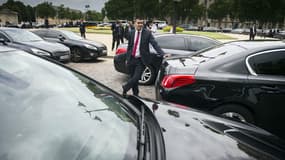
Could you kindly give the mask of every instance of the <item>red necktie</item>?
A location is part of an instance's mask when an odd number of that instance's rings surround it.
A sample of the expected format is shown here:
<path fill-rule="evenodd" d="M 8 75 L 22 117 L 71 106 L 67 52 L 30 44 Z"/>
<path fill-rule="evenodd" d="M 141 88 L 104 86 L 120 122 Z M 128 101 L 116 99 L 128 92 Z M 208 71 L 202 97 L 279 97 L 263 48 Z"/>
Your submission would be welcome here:
<path fill-rule="evenodd" d="M 138 30 L 137 35 L 135 42 L 135 45 L 133 49 L 132 56 L 135 57 L 136 52 L 138 44 L 138 42 L 140 37 L 140 33 Z"/>

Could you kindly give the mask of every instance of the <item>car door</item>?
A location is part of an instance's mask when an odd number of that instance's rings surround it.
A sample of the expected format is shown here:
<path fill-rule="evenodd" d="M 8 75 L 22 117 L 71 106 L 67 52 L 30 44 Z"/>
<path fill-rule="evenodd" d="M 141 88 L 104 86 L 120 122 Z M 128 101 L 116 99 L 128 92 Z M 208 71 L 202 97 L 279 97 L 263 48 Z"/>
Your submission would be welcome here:
<path fill-rule="evenodd" d="M 160 36 L 156 37 L 156 40 L 158 44 L 163 50 L 166 53 L 174 55 L 185 55 L 191 53 L 187 48 L 186 39 L 182 36 L 171 35 L 168 35 L 164 36 Z M 154 49 L 151 49 L 151 52 L 155 52 Z"/>
<path fill-rule="evenodd" d="M 46 34 L 44 38 L 46 40 L 51 42 L 55 42 L 62 43 L 62 42 L 59 38 L 60 34 L 61 35 L 59 31 L 51 30 L 49 30 Z"/>
<path fill-rule="evenodd" d="M 285 66 L 285 49 L 280 49 L 276 50 L 271 50 L 258 53 L 252 55 L 247 58 L 247 66 L 251 74 L 248 77 L 248 98 L 255 106 L 255 112 L 257 125 L 277 135 L 282 136 L 282 138 L 285 138 L 285 125 L 281 124 L 285 121 Z"/>

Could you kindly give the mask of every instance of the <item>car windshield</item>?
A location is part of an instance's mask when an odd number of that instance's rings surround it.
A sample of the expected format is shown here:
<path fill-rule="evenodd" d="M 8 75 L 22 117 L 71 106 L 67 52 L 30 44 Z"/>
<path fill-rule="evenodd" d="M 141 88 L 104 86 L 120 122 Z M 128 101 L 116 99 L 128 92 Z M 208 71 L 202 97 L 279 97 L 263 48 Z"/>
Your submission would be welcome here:
<path fill-rule="evenodd" d="M 31 32 L 20 29 L 11 30 L 8 29 L 4 31 L 15 41 L 18 42 L 30 42 L 41 41 L 44 40 L 35 34 Z"/>
<path fill-rule="evenodd" d="M 25 160 L 37 159 L 46 160 L 56 159 L 65 160 L 86 160 L 97 159 L 104 160 L 137 159 L 137 121 L 135 115 L 125 103 L 121 102 L 119 98 L 114 93 L 93 81 L 77 73 L 54 64 L 35 56 L 20 51 L 16 51 L 19 53 L 13 52 L 0 53 L 0 124 L 1 128 L 0 133 L 0 159 L 5 159 L 14 160 L 18 159 Z"/>
<path fill-rule="evenodd" d="M 66 35 L 68 39 L 77 40 L 83 40 L 83 38 L 76 34 L 70 31 L 61 30 L 61 32 L 65 34 Z"/>

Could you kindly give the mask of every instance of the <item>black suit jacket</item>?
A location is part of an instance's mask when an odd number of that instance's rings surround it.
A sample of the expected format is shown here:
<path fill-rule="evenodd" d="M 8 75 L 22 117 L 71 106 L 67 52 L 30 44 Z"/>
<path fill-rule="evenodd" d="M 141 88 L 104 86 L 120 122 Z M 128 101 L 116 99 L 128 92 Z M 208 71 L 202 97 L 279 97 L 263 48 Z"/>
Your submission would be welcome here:
<path fill-rule="evenodd" d="M 150 64 L 151 60 L 151 57 L 149 47 L 150 49 L 149 45 L 150 43 L 160 56 L 162 56 L 165 54 L 161 48 L 159 47 L 152 34 L 149 30 L 143 29 L 142 28 L 141 37 L 140 46 L 138 46 L 140 50 L 140 53 L 143 64 L 146 65 Z M 130 33 L 130 38 L 128 42 L 127 55 L 126 61 L 130 61 L 132 54 L 131 56 L 133 49 L 134 45 L 135 31 L 137 30 L 132 30 Z"/>

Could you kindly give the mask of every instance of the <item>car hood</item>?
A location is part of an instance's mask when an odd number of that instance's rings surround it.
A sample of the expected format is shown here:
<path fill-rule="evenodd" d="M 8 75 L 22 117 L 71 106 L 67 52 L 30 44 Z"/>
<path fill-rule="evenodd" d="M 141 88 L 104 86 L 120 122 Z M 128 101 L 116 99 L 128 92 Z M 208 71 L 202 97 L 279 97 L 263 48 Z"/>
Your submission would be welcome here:
<path fill-rule="evenodd" d="M 60 52 L 68 52 L 69 50 L 69 48 L 61 44 L 57 43 L 50 42 L 44 41 L 37 41 L 33 42 L 21 42 L 21 44 L 25 44 L 27 46 L 43 50 L 49 52 L 53 53 Z"/>
<path fill-rule="evenodd" d="M 281 140 L 267 132 L 263 130 L 247 124 L 240 123 L 210 115 L 181 106 L 175 105 L 170 106 L 168 103 L 159 103 L 147 100 L 142 100 L 152 111 L 159 123 L 163 133 L 165 144 L 166 155 L 167 159 L 180 159 L 178 160 L 198 159 L 258 159 L 266 157 L 265 159 L 278 159 L 281 157 L 285 158 L 285 143 Z"/>

